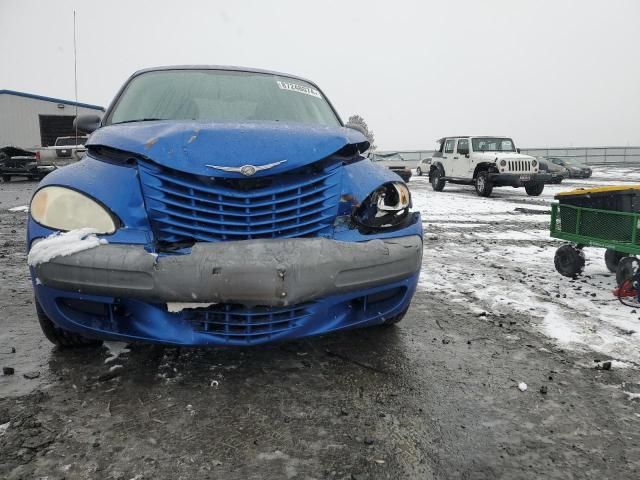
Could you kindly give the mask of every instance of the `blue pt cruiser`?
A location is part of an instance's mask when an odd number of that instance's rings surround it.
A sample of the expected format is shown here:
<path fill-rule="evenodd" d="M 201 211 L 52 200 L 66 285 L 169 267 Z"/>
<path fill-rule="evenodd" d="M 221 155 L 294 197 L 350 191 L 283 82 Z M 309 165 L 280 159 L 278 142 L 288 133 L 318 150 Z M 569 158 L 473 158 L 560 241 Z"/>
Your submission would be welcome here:
<path fill-rule="evenodd" d="M 83 116 L 76 119 L 78 128 L 91 134 L 86 155 L 81 161 L 51 173 L 40 184 L 31 201 L 28 229 L 29 261 L 39 321 L 46 338 L 61 346 L 91 345 L 105 339 L 183 345 L 254 345 L 364 326 L 397 323 L 405 315 L 418 281 L 422 256 L 422 225 L 419 213 L 411 211 L 410 191 L 396 174 L 374 165 L 362 155 L 370 145 L 358 129 L 345 127 L 332 105 L 314 83 L 294 76 L 252 69 L 200 66 L 151 68 L 132 74 L 103 116 Z"/>

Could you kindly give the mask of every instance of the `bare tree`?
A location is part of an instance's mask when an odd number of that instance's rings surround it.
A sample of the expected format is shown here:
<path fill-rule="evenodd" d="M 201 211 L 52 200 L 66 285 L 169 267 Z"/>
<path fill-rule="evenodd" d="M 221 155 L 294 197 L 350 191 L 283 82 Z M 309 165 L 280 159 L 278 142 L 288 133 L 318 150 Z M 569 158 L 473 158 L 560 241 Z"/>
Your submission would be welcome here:
<path fill-rule="evenodd" d="M 347 122 L 347 126 L 351 126 L 359 130 L 365 135 L 371 145 L 369 150 L 373 151 L 377 148 L 374 142 L 375 137 L 374 132 L 370 130 L 366 122 L 362 116 L 356 114 L 349 117 Z"/>

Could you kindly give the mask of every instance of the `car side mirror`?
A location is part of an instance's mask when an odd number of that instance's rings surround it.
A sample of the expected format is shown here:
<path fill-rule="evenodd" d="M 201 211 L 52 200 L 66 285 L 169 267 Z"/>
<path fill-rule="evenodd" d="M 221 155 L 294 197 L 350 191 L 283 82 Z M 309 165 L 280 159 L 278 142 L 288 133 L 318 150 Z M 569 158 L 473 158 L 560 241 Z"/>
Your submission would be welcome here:
<path fill-rule="evenodd" d="M 516 148 L 517 153 L 521 153 L 521 149 L 520 148 Z"/>
<path fill-rule="evenodd" d="M 87 114 L 83 115 L 78 115 L 74 120 L 74 128 L 76 128 L 80 131 L 89 134 L 93 132 L 99 128 L 101 123 L 101 116 L 94 114 Z"/>

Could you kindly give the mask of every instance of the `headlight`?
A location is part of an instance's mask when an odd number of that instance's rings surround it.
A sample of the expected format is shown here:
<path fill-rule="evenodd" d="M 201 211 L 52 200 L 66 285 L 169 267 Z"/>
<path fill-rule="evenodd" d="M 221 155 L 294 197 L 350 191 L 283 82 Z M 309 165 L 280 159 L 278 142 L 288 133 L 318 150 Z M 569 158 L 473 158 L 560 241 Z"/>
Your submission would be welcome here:
<path fill-rule="evenodd" d="M 411 196 L 409 190 L 405 184 L 400 182 L 390 182 L 384 184 L 373 192 L 358 206 L 353 214 L 354 221 L 360 226 L 377 229 L 391 228 L 403 225 L 409 215 L 409 210 L 411 206 Z"/>
<path fill-rule="evenodd" d="M 115 232 L 116 225 L 110 213 L 96 201 L 83 194 L 71 189 L 57 186 L 51 186 L 40 189 L 34 196 L 31 202 L 30 209 L 31 217 L 38 223 L 51 229 L 67 231 L 82 228 L 94 228 L 98 233 L 107 234 Z"/>
<path fill-rule="evenodd" d="M 507 163 L 506 160 L 501 160 L 500 165 L 501 167 L 505 167 Z"/>
<path fill-rule="evenodd" d="M 531 163 L 533 167 L 536 167 L 537 165 L 537 161 L 535 160 L 534 159 Z"/>

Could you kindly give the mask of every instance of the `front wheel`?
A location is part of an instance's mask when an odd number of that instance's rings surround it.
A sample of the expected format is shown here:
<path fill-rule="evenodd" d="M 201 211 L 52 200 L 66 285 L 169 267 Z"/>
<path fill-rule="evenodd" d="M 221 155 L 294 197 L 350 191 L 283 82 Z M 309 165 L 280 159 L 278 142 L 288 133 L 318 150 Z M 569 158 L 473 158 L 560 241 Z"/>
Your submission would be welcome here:
<path fill-rule="evenodd" d="M 417 167 L 416 172 L 418 176 L 422 176 L 422 171 L 420 167 Z"/>
<path fill-rule="evenodd" d="M 438 192 L 443 190 L 445 186 L 445 180 L 441 177 L 443 177 L 442 173 L 439 169 L 435 169 L 431 174 L 430 178 L 432 187 L 434 191 L 438 191 Z"/>
<path fill-rule="evenodd" d="M 488 171 L 482 171 L 477 174 L 475 181 L 475 188 L 478 195 L 484 197 L 489 197 L 492 192 L 493 186 L 490 179 Z"/>
<path fill-rule="evenodd" d="M 70 348 L 98 346 L 104 343 L 100 340 L 91 339 L 83 337 L 73 332 L 61 328 L 53 323 L 42 309 L 37 300 L 35 302 L 36 312 L 40 326 L 46 338 L 52 343 L 62 348 Z"/>
<path fill-rule="evenodd" d="M 573 278 L 579 275 L 583 272 L 585 264 L 585 259 L 583 251 L 571 245 L 563 245 L 557 249 L 554 259 L 554 264 L 557 272 L 566 277 Z"/>
<path fill-rule="evenodd" d="M 640 261 L 635 257 L 623 257 L 619 262 L 616 271 L 616 279 L 618 286 L 621 286 L 624 282 L 628 280 L 632 281 L 636 274 L 640 265 Z"/>
<path fill-rule="evenodd" d="M 544 183 L 540 183 L 538 184 L 530 185 L 526 185 L 525 188 L 527 195 L 532 196 L 538 196 L 543 192 L 544 188 Z"/>
<path fill-rule="evenodd" d="M 617 270 L 619 264 L 622 259 L 627 256 L 627 254 L 610 249 L 606 249 L 604 257 L 605 262 L 607 269 L 614 274 Z"/>

